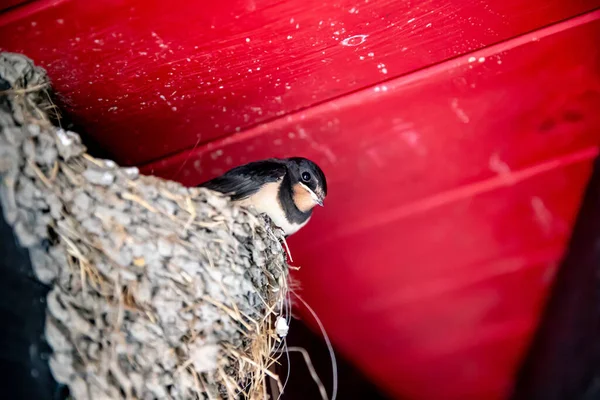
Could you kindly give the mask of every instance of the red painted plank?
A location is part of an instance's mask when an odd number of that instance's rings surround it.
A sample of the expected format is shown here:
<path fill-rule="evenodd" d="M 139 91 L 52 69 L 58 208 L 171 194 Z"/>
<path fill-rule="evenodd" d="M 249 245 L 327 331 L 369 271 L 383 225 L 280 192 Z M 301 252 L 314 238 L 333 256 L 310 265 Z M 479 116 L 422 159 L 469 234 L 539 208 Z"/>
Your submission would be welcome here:
<path fill-rule="evenodd" d="M 487 279 L 402 307 L 393 306 L 368 313 L 355 336 L 355 340 L 373 340 L 369 331 L 369 322 L 385 321 L 377 326 L 382 334 L 377 344 L 368 345 L 368 350 L 376 354 L 401 354 L 402 359 L 394 363 L 395 370 L 389 370 L 389 365 L 379 365 L 374 357 L 361 361 L 364 366 L 368 365 L 376 377 L 395 383 L 398 398 L 423 399 L 502 399 L 511 385 L 511 376 L 537 320 L 537 312 L 543 303 L 551 276 L 546 272 L 555 265 L 550 260 L 536 264 L 516 264 L 515 268 L 500 270 Z M 511 298 L 507 293 L 516 293 Z M 531 291 L 532 295 L 522 296 Z"/>
<path fill-rule="evenodd" d="M 600 0 L 541 0 L 525 2 L 517 0 L 491 0 L 474 2 L 419 0 L 408 2 L 385 0 L 292 1 L 242 0 L 209 3 L 186 0 L 40 0 L 0 17 L 0 48 L 25 52 L 48 69 L 68 111 L 104 146 L 122 163 L 141 163 L 173 153 L 276 117 L 486 46 L 600 6 Z"/>
<path fill-rule="evenodd" d="M 324 210 L 319 210 L 309 225 L 289 240 L 294 260 L 302 267 L 298 275 L 304 289 L 302 295 L 316 310 L 338 347 L 396 397 L 414 399 L 502 399 L 510 388 L 514 371 L 537 323 L 538 314 L 570 230 L 600 137 L 600 50 L 595 43 L 600 34 L 600 12 L 595 12 L 352 94 L 147 166 L 145 170 L 193 184 L 222 172 L 233 165 L 268 156 L 306 155 L 322 164 L 329 179 L 330 194 Z"/>
<path fill-rule="evenodd" d="M 508 184 L 516 178 L 510 171 L 529 166 L 546 159 L 598 144 L 600 136 L 600 64 L 596 38 L 600 36 L 600 11 L 558 26 L 546 29 L 424 71 L 386 83 L 258 127 L 252 130 L 149 165 L 145 170 L 192 185 L 223 172 L 234 165 L 274 155 L 286 156 L 304 154 L 318 161 L 328 175 L 332 191 L 326 203 L 336 210 L 322 213 L 317 220 L 329 227 L 330 237 L 394 216 L 400 207 L 456 187 L 492 177 Z M 339 221 L 342 214 L 346 222 Z"/>
<path fill-rule="evenodd" d="M 514 373 L 538 320 L 538 315 L 568 235 L 590 169 L 589 159 L 532 177 L 513 186 L 501 188 L 447 204 L 329 244 L 315 247 L 291 243 L 293 255 L 302 268 L 297 275 L 304 288 L 302 295 L 313 306 L 337 345 L 375 380 L 398 398 L 421 399 L 502 399 L 510 390 Z"/>

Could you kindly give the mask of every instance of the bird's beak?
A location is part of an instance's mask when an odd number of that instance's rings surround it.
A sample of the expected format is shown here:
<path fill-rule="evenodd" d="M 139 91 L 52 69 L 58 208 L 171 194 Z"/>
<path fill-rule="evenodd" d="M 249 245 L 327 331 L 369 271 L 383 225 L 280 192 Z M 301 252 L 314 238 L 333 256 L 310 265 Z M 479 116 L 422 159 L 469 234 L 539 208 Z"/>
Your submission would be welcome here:
<path fill-rule="evenodd" d="M 315 197 L 315 201 L 319 206 L 323 207 L 324 205 L 324 197 L 321 191 L 318 191 L 318 192 Z"/>
<path fill-rule="evenodd" d="M 318 194 L 313 191 L 307 186 L 302 183 L 299 184 L 311 195 L 311 196 L 314 202 L 318 205 L 322 207 L 325 205 L 323 205 L 324 197 L 320 190 Z"/>

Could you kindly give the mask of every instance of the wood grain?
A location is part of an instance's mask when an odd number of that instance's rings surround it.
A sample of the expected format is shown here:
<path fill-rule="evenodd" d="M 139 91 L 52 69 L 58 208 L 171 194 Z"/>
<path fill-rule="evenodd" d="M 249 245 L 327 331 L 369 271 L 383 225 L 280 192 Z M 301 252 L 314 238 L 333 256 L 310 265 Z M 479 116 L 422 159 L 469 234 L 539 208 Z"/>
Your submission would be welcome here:
<path fill-rule="evenodd" d="M 418 0 L 406 2 L 388 0 L 288 1 L 254 0 L 234 0 L 226 2 L 194 2 L 187 0 L 102 0 L 39 0 L 0 16 L 0 49 L 26 53 L 48 69 L 62 98 L 62 104 L 79 124 L 121 163 L 144 163 L 248 128 L 272 119 L 485 47 L 590 10 L 600 5 L 599 0 L 552 0 L 523 2 L 519 0 L 451 1 Z"/>

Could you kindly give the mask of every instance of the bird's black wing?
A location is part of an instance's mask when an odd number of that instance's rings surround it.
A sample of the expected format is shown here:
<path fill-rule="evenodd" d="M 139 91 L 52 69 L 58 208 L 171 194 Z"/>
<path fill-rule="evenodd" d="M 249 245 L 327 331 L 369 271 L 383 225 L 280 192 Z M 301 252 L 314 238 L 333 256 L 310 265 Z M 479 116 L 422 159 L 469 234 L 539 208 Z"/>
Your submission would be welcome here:
<path fill-rule="evenodd" d="M 238 200 L 246 198 L 257 192 L 263 185 L 271 182 L 275 182 L 283 177 L 286 172 L 286 164 L 282 160 L 274 159 L 269 159 L 250 163 L 234 168 L 223 175 L 199 185 L 199 186 L 225 194 L 229 195 L 234 200 Z"/>

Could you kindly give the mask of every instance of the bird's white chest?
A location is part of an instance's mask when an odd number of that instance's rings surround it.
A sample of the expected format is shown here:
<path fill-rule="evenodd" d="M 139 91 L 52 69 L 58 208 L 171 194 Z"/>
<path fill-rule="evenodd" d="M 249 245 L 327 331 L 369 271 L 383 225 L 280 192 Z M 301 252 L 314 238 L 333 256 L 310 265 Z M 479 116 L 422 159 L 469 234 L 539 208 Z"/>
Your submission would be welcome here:
<path fill-rule="evenodd" d="M 238 201 L 237 203 L 246 207 L 252 207 L 260 213 L 264 213 L 268 215 L 276 226 L 282 229 L 286 235 L 290 235 L 296 232 L 304 226 L 309 221 L 310 217 L 302 223 L 298 224 L 291 223 L 286 217 L 285 212 L 278 198 L 278 194 L 280 182 L 274 182 L 265 185 L 255 194 L 245 199 Z"/>

